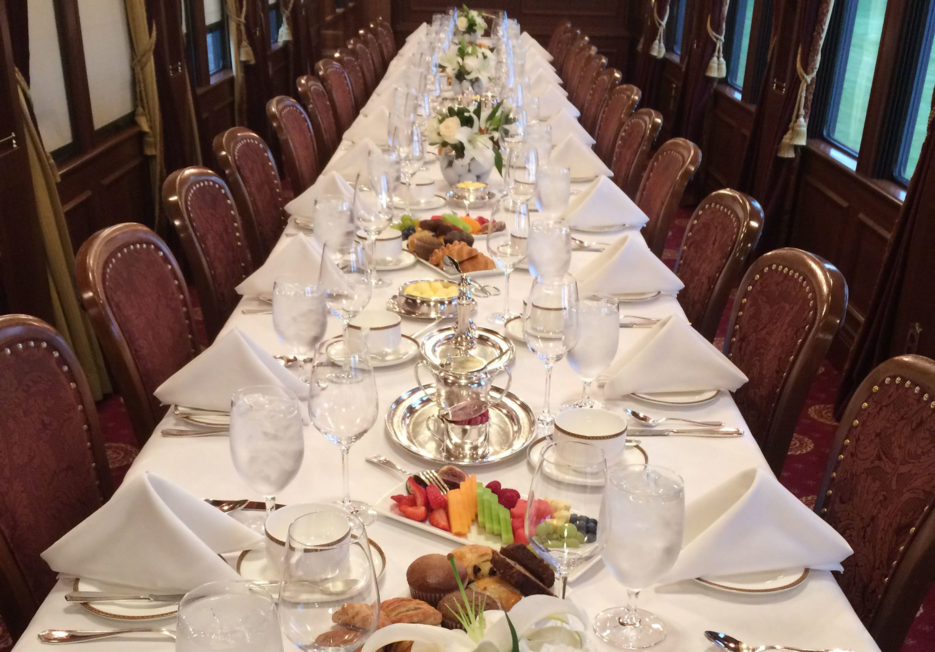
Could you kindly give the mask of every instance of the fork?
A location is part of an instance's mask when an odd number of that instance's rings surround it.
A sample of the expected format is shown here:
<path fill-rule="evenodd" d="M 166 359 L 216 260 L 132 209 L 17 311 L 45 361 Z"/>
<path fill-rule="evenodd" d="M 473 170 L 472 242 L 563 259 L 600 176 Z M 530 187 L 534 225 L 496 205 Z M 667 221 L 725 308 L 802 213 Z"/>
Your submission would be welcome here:
<path fill-rule="evenodd" d="M 411 472 L 404 469 L 391 460 L 382 455 L 380 456 L 373 456 L 366 458 L 368 462 L 390 469 L 407 477 L 412 476 L 416 476 L 428 485 L 429 484 L 436 486 L 443 494 L 448 493 L 449 489 L 448 485 L 442 480 L 435 470 L 429 469 L 417 472 Z"/>

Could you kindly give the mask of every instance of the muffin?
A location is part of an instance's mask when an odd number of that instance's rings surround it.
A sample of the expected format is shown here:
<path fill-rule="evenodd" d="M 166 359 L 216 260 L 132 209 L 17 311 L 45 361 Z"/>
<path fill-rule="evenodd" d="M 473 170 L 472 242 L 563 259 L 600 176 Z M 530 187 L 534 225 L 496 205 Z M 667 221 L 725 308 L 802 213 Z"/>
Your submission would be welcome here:
<path fill-rule="evenodd" d="M 472 582 L 491 575 L 491 558 L 494 550 L 488 546 L 480 545 L 470 544 L 454 549 L 451 553 L 457 562 L 464 566 L 467 572 L 468 581 Z"/>
<path fill-rule="evenodd" d="M 425 602 L 433 607 L 437 606 L 442 597 L 449 593 L 458 589 L 458 581 L 446 556 L 439 554 L 428 554 L 417 558 L 410 565 L 407 570 L 406 576 L 412 597 Z M 463 565 L 456 562 L 457 571 L 463 583 L 466 579 L 467 573 Z"/>
<path fill-rule="evenodd" d="M 458 629 L 462 627 L 457 614 L 466 612 L 465 604 L 470 605 L 475 609 L 480 609 L 484 611 L 503 610 L 503 608 L 495 598 L 487 594 L 468 588 L 465 590 L 466 602 L 460 591 L 455 591 L 445 595 L 439 603 L 438 608 L 442 616 L 441 625 L 448 629 Z"/>

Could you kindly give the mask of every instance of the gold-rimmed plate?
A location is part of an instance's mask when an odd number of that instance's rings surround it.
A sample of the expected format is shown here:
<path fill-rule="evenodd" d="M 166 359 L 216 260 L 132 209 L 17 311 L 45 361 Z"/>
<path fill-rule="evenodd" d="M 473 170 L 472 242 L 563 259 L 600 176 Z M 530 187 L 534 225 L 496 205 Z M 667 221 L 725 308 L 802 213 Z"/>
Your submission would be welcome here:
<path fill-rule="evenodd" d="M 695 581 L 712 588 L 733 593 L 752 595 L 777 593 L 791 590 L 802 584 L 808 577 L 810 569 L 806 568 L 797 568 L 719 577 L 703 577 L 695 578 Z"/>
<path fill-rule="evenodd" d="M 395 259 L 379 261 L 376 265 L 376 271 L 395 271 L 410 267 L 416 263 L 416 256 L 410 252 L 404 250 Z"/>
<path fill-rule="evenodd" d="M 92 614 L 111 620 L 122 621 L 146 621 L 166 619 L 175 617 L 178 610 L 178 603 L 168 602 L 156 602 L 144 600 L 109 600 L 111 601 L 83 602 L 79 605 Z M 128 587 L 80 578 L 74 578 L 72 587 L 72 591 L 94 591 L 127 593 L 137 591 Z"/>
<path fill-rule="evenodd" d="M 591 226 L 569 225 L 571 230 L 586 233 L 612 233 L 621 231 L 628 228 L 634 228 L 633 225 L 622 223 L 616 224 Z"/>
<path fill-rule="evenodd" d="M 689 406 L 705 404 L 715 399 L 721 391 L 713 389 L 711 390 L 685 391 L 673 392 L 637 393 L 632 393 L 631 396 L 647 402 L 659 405 L 674 406 Z"/>
<path fill-rule="evenodd" d="M 268 562 L 265 548 L 261 547 L 242 551 L 236 560 L 234 565 L 237 572 L 243 579 L 260 582 L 271 582 L 278 583 L 281 579 L 281 573 L 276 571 Z M 380 545 L 373 540 L 368 538 L 371 557 L 378 580 L 382 578 L 385 573 L 387 562 L 386 554 Z"/>
<path fill-rule="evenodd" d="M 639 444 L 628 440 L 625 449 L 619 458 L 613 460 L 609 459 L 607 461 L 608 466 L 618 463 L 629 464 L 647 464 L 649 461 L 649 456 L 645 449 Z M 540 437 L 531 443 L 527 450 L 527 462 L 534 471 L 539 466 L 545 446 L 552 442 L 546 437 Z M 581 483 L 581 480 L 572 476 L 567 477 L 561 476 L 552 479 L 573 483 L 589 484 L 587 483 Z"/>
<path fill-rule="evenodd" d="M 394 366 L 410 361 L 419 354 L 419 342 L 407 335 L 402 335 L 399 344 L 394 350 L 381 354 L 370 354 L 370 362 L 373 368 L 377 368 Z M 345 360 L 344 341 L 338 337 L 325 344 L 325 351 L 332 362 L 339 363 Z"/>
<path fill-rule="evenodd" d="M 662 291 L 650 291 L 646 292 L 617 293 L 612 296 L 620 303 L 640 303 L 652 300 L 662 295 Z"/>

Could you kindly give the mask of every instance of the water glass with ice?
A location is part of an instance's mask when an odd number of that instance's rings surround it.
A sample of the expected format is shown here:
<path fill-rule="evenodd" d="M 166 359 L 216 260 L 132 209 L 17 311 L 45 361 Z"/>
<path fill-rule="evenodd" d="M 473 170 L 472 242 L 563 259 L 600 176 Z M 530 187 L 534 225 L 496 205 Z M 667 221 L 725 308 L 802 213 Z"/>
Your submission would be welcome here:
<path fill-rule="evenodd" d="M 249 582 L 237 581 L 207 583 L 188 592 L 179 603 L 175 649 L 179 652 L 283 652 L 282 639 L 276 604 L 273 596 L 265 588 Z"/>
<path fill-rule="evenodd" d="M 569 226 L 540 216 L 536 218 L 531 218 L 529 230 L 529 239 L 527 245 L 527 258 L 530 274 L 543 279 L 558 278 L 568 273 L 571 260 L 571 238 Z"/>
<path fill-rule="evenodd" d="M 619 320 L 618 303 L 615 298 L 606 296 L 590 296 L 581 299 L 579 303 L 579 336 L 577 345 L 568 352 L 568 361 L 571 367 L 584 382 L 581 397 L 567 406 L 575 408 L 587 408 L 602 407 L 601 403 L 592 397 L 590 389 L 594 380 L 610 366 L 616 356 L 619 340 Z"/>

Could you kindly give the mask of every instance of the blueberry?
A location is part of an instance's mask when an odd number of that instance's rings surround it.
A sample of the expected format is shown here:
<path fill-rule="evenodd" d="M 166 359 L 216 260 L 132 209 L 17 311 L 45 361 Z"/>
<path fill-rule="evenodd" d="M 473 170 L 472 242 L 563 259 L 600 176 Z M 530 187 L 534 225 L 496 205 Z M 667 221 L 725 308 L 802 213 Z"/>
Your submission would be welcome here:
<path fill-rule="evenodd" d="M 415 227 L 410 225 L 403 228 L 401 232 L 401 236 L 403 240 L 407 240 L 415 231 Z"/>
<path fill-rule="evenodd" d="M 587 543 L 594 543 L 596 540 L 596 534 L 592 533 L 587 533 L 584 537 L 584 541 Z"/>

